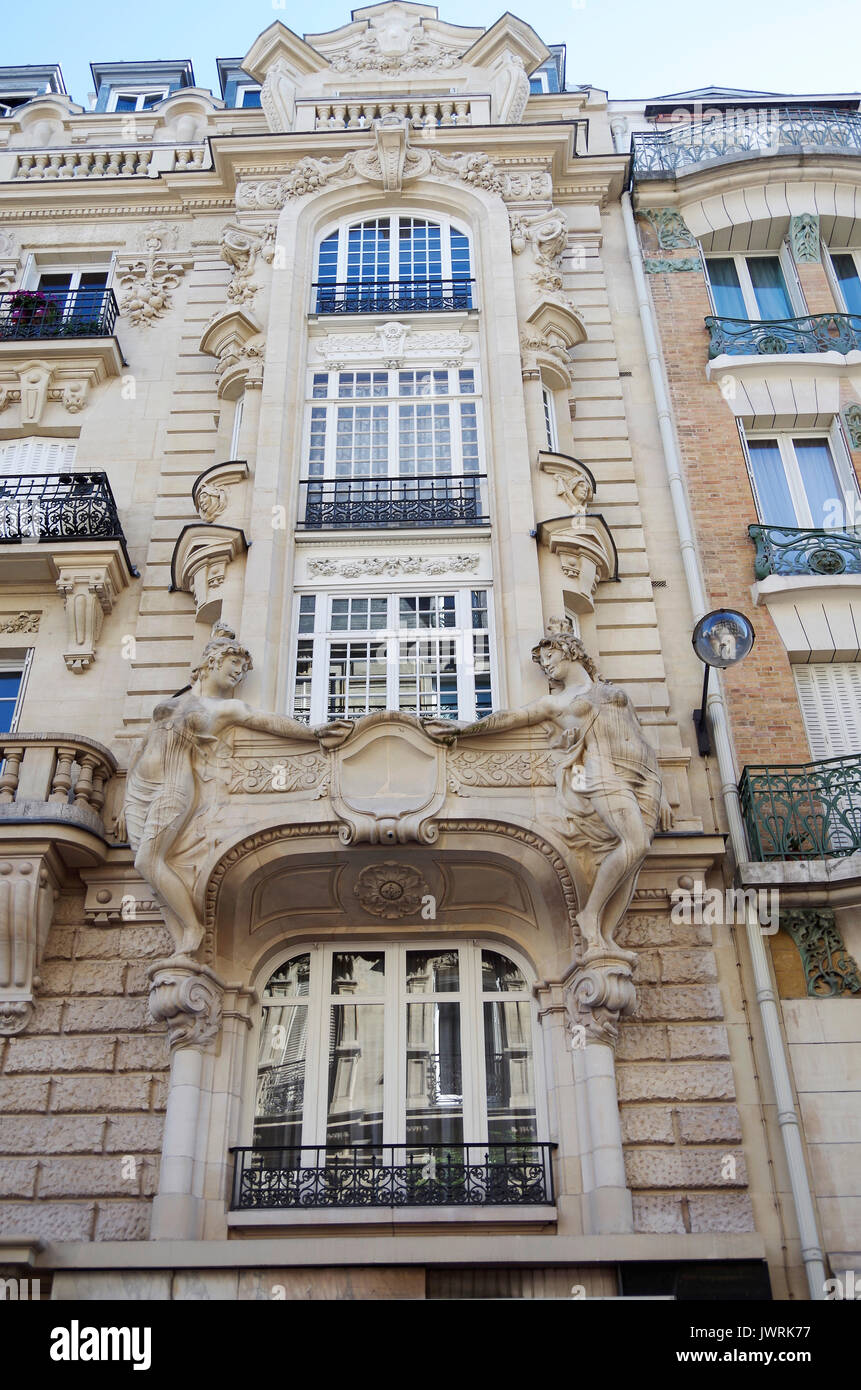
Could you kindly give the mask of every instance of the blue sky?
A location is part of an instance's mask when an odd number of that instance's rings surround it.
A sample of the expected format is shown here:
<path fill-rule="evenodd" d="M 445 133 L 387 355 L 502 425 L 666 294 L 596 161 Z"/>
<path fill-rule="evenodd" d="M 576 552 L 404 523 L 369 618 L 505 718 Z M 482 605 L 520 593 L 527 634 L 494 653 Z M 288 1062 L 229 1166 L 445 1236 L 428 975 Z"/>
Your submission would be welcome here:
<path fill-rule="evenodd" d="M 799 93 L 854 91 L 861 85 L 858 56 L 861 43 L 861 7 L 840 0 L 758 0 L 721 0 L 710 6 L 688 0 L 518 0 L 467 0 L 467 4 L 442 3 L 439 18 L 457 23 L 489 26 L 507 7 L 528 20 L 546 42 L 568 45 L 568 81 L 605 87 L 617 98 L 655 95 L 711 84 Z M 277 18 L 299 33 L 335 28 L 349 20 L 349 8 L 338 0 L 318 0 L 314 5 L 268 0 L 148 0 L 143 4 L 120 4 L 115 0 L 87 0 L 83 5 L 61 0 L 43 0 L 39 3 L 8 5 L 3 20 L 0 65 L 60 61 L 69 92 L 84 105 L 91 86 L 89 61 L 155 58 L 192 58 L 198 85 L 218 91 L 215 58 L 244 55 L 258 34 Z"/>

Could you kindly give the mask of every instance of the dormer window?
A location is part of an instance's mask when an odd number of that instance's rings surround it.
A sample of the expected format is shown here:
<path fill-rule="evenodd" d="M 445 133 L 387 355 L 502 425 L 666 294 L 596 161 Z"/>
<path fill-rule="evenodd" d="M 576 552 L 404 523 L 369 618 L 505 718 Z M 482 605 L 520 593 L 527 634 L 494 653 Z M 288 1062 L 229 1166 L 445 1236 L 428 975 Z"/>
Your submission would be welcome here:
<path fill-rule="evenodd" d="M 113 91 L 108 104 L 108 111 L 125 112 L 134 112 L 152 109 L 165 99 L 168 94 L 168 88 L 163 88 L 153 91 L 141 91 L 137 92 Z"/>
<path fill-rule="evenodd" d="M 249 84 L 237 85 L 236 91 L 235 102 L 236 108 L 261 108 L 261 89 L 259 85 Z"/>

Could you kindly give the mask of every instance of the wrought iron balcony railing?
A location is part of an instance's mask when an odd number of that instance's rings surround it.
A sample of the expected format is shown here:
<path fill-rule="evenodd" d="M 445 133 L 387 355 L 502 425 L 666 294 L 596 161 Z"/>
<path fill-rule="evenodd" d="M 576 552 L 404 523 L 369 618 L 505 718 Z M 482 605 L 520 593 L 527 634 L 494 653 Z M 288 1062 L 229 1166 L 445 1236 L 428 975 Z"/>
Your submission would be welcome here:
<path fill-rule="evenodd" d="M 326 1146 L 261 1146 L 230 1149 L 235 1156 L 232 1210 L 382 1207 L 458 1206 L 462 1207 L 548 1205 L 554 1201 L 551 1155 L 554 1144 L 515 1140 L 509 1143 L 457 1143 L 417 1145 L 360 1145 L 328 1151 Z"/>
<path fill-rule="evenodd" d="M 10 476 L 0 479 L 0 544 L 78 540 L 119 540 L 125 549 L 125 540 L 115 502 L 106 473 L 86 472 Z"/>
<path fill-rule="evenodd" d="M 483 498 L 484 473 L 458 477 L 354 479 L 327 481 L 306 480 L 302 482 L 303 496 L 298 524 L 300 529 L 404 527 L 469 526 L 487 524 L 488 518 Z"/>
<path fill-rule="evenodd" d="M 8 340 L 83 337 L 108 337 L 113 336 L 118 310 L 113 291 L 108 288 L 69 291 L 13 291 L 0 295 L 0 340 Z"/>
<path fill-rule="evenodd" d="M 755 574 L 758 580 L 771 576 L 830 576 L 842 574 L 861 574 L 861 528 L 836 529 L 832 530 L 794 528 L 755 524 L 748 527 L 749 535 L 756 545 Z"/>
<path fill-rule="evenodd" d="M 671 177 L 686 167 L 738 157 L 772 155 L 784 152 L 825 150 L 836 153 L 857 154 L 861 149 L 861 113 L 798 108 L 729 111 L 712 121 L 680 122 L 669 129 L 634 134 L 632 138 L 632 169 L 635 179 Z"/>
<path fill-rule="evenodd" d="M 849 855 L 861 849 L 861 758 L 858 754 L 785 767 L 746 766 L 738 787 L 752 857 L 759 861 L 782 859 L 801 860 Z"/>
<path fill-rule="evenodd" d="M 861 315 L 836 313 L 800 317 L 791 319 L 754 321 L 725 317 L 706 316 L 705 323 L 710 333 L 709 359 L 722 355 L 770 355 L 836 352 L 843 354 L 861 349 Z"/>
<path fill-rule="evenodd" d="M 462 310 L 472 309 L 472 278 L 461 277 L 452 279 L 419 279 L 392 281 L 362 281 L 338 283 L 314 283 L 316 314 L 391 313 Z"/>

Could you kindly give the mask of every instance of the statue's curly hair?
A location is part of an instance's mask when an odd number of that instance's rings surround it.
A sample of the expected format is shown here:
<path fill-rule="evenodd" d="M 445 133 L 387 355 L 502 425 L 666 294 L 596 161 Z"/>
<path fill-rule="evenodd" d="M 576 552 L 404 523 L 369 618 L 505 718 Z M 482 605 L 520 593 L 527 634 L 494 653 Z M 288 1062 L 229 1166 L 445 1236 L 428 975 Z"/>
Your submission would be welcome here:
<path fill-rule="evenodd" d="M 254 669 L 251 655 L 246 647 L 236 640 L 236 633 L 231 629 L 216 623 L 213 627 L 211 636 L 203 650 L 200 660 L 190 673 L 190 680 L 193 685 L 205 671 L 215 669 L 228 655 L 240 655 L 246 662 L 246 672 Z"/>
<path fill-rule="evenodd" d="M 583 667 L 593 681 L 601 680 L 595 662 L 588 654 L 582 641 L 573 631 L 559 627 L 549 627 L 546 634 L 532 650 L 532 660 L 540 664 L 542 650 L 556 647 L 568 660 L 578 661 Z"/>

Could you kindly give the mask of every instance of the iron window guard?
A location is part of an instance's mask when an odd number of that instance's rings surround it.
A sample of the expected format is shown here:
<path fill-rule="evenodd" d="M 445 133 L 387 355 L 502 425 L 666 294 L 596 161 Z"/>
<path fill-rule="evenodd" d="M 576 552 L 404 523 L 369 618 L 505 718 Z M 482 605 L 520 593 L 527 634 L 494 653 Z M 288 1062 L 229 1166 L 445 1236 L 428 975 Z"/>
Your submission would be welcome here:
<path fill-rule="evenodd" d="M 861 315 L 830 313 L 782 320 L 753 321 L 739 318 L 709 316 L 704 319 L 710 334 L 709 359 L 722 355 L 775 355 L 801 353 L 821 353 L 833 351 L 843 354 L 861 349 Z"/>
<path fill-rule="evenodd" d="M 315 291 L 313 312 L 317 314 L 390 313 L 464 310 L 472 308 L 474 278 L 458 277 L 451 279 L 435 278 L 387 281 L 383 280 L 367 280 L 332 283 L 315 282 L 312 287 Z"/>
<path fill-rule="evenodd" d="M 672 176 L 683 167 L 745 155 L 753 156 L 775 154 L 782 150 L 825 149 L 833 152 L 854 153 L 861 151 L 861 113 L 798 107 L 790 108 L 728 111 L 714 121 L 679 122 L 671 128 L 632 134 L 632 174 L 636 178 Z"/>
<path fill-rule="evenodd" d="M 739 795 L 752 858 L 757 861 L 794 860 L 846 856 L 861 849 L 861 757 L 860 753 L 800 765 L 778 766 L 745 766 L 739 784 Z"/>
<path fill-rule="evenodd" d="M 95 289 L 60 291 L 25 291 L 21 289 L 0 294 L 0 340 L 8 340 L 81 337 L 109 337 L 113 335 L 118 314 L 116 299 L 111 289 Z"/>
<path fill-rule="evenodd" d="M 555 1144 L 528 1140 L 491 1143 L 370 1144 L 335 1146 L 240 1146 L 229 1150 L 235 1157 L 231 1210 L 335 1208 L 344 1207 L 487 1206 L 553 1205 L 554 1199 L 552 1156 Z"/>
<path fill-rule="evenodd" d="M 748 527 L 749 536 L 756 546 L 755 575 L 758 581 L 770 575 L 781 576 L 831 576 L 841 574 L 861 574 L 861 527 L 829 530 L 755 524 Z"/>
<path fill-rule="evenodd" d="M 304 490 L 298 526 L 301 530 L 322 529 L 397 527 L 473 526 L 488 524 L 483 494 L 486 473 L 441 477 L 373 478 L 331 480 L 302 480 L 300 485 Z"/>

